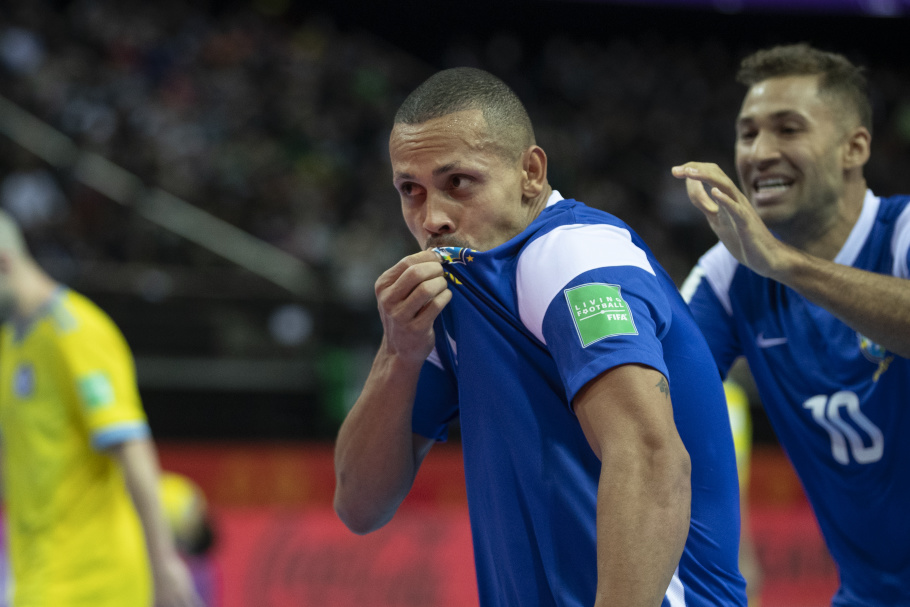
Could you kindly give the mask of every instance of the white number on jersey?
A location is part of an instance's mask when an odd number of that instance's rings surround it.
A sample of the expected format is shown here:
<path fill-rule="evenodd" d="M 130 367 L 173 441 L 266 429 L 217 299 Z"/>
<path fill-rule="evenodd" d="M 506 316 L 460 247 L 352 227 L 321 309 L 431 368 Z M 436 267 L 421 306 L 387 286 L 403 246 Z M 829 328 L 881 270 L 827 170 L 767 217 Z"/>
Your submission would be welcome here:
<path fill-rule="evenodd" d="M 804 408 L 810 409 L 816 422 L 827 431 L 830 437 L 833 457 L 839 463 L 845 465 L 849 464 L 849 453 L 860 464 L 873 463 L 881 459 L 883 453 L 884 439 L 881 430 L 862 413 L 858 396 L 852 391 L 839 391 L 830 396 L 822 395 L 814 396 L 803 403 Z M 860 433 L 841 416 L 841 409 L 845 410 L 852 421 L 867 434 L 868 440 L 864 441 Z"/>

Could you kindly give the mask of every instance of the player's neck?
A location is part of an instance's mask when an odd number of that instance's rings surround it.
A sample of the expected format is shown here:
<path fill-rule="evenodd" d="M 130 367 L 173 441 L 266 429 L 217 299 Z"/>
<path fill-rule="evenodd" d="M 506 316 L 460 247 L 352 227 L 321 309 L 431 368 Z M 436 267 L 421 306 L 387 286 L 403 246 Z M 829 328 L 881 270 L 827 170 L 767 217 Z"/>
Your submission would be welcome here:
<path fill-rule="evenodd" d="M 535 220 L 546 207 L 553 190 L 551 186 L 547 183 L 536 197 L 528 202 L 528 225 Z"/>
<path fill-rule="evenodd" d="M 23 270 L 17 278 L 18 283 L 17 288 L 16 309 L 15 314 L 18 320 L 27 321 L 33 318 L 55 295 L 60 285 L 37 267 L 31 267 Z"/>
<path fill-rule="evenodd" d="M 775 231 L 781 240 L 813 256 L 832 261 L 841 250 L 859 218 L 862 211 L 866 190 L 865 179 L 848 184 L 842 197 L 835 203 L 833 211 L 828 217 L 811 221 L 808 226 L 792 224 Z"/>

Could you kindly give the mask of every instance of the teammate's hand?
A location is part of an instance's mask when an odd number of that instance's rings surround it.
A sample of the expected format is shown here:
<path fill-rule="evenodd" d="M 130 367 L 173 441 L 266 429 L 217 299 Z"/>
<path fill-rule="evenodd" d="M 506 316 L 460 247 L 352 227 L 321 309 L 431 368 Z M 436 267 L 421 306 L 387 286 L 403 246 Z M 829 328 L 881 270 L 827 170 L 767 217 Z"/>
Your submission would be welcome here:
<path fill-rule="evenodd" d="M 185 563 L 176 554 L 171 558 L 166 560 L 160 567 L 156 569 L 154 577 L 155 607 L 204 607 L 204 603 L 197 593 L 194 587 L 192 577 Z"/>
<path fill-rule="evenodd" d="M 710 163 L 691 162 L 671 168 L 675 177 L 686 180 L 687 192 L 691 202 L 705 215 L 711 228 L 733 256 L 740 262 L 762 276 L 771 277 L 779 267 L 789 247 L 777 239 L 766 226 L 748 199 L 718 165 Z"/>
<path fill-rule="evenodd" d="M 422 363 L 434 348 L 433 321 L 452 298 L 438 257 L 433 251 L 423 251 L 404 258 L 380 276 L 374 285 L 384 332 L 384 343 L 390 353 L 404 359 Z"/>

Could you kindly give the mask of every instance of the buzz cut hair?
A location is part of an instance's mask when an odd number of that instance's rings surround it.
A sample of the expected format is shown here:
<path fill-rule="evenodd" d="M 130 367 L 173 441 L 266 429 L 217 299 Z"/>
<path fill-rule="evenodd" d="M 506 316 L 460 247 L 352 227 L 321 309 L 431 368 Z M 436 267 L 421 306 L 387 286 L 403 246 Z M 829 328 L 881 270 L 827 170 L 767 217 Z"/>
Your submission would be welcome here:
<path fill-rule="evenodd" d="M 790 76 L 819 76 L 818 85 L 818 95 L 835 99 L 841 112 L 852 110 L 859 119 L 860 124 L 872 132 L 872 107 L 864 68 L 853 64 L 844 55 L 820 50 L 805 43 L 782 45 L 757 51 L 742 60 L 736 79 L 740 83 L 750 87 L 769 79 Z"/>
<path fill-rule="evenodd" d="M 490 137 L 503 155 L 510 160 L 518 158 L 527 148 L 536 143 L 532 124 L 525 107 L 512 89 L 497 77 L 483 70 L 469 67 L 457 67 L 438 72 L 419 85 L 402 103 L 394 118 L 394 124 L 419 124 L 457 112 L 478 109 L 482 112 Z"/>

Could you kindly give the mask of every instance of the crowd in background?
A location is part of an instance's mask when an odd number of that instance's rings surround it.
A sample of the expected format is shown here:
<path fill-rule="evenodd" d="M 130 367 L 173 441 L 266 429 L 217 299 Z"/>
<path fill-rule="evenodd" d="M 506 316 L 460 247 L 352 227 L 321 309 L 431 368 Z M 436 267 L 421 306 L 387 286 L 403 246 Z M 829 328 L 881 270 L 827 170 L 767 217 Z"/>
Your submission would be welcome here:
<path fill-rule="evenodd" d="M 713 160 L 731 169 L 732 123 L 743 89 L 731 79 L 740 50 L 715 38 L 688 43 L 667 41 L 657 30 L 578 39 L 560 31 L 531 45 L 509 28 L 481 40 L 466 38 L 447 48 L 440 66 L 426 64 L 364 30 L 347 31 L 325 12 L 288 20 L 267 10 L 281 3 L 238 4 L 215 12 L 172 0 L 152 3 L 105 0 L 62 2 L 35 1 L 4 9 L 0 34 L 1 92 L 73 138 L 82 148 L 95 151 L 144 179 L 311 263 L 330 277 L 338 297 L 369 299 L 376 274 L 412 247 L 399 221 L 387 163 L 386 142 L 391 117 L 406 92 L 437 67 L 474 64 L 499 74 L 527 101 L 540 141 L 551 157 L 551 182 L 567 196 L 576 196 L 625 218 L 653 245 L 676 279 L 683 275 L 709 238 L 668 167 L 690 159 Z M 2 203 L 26 224 L 40 256 L 54 255 L 191 265 L 221 263 L 203 250 L 133 217 L 94 193 L 48 172 L 26 153 L 4 142 Z M 875 162 L 869 177 L 885 193 L 904 185 L 892 178 L 910 157 L 910 78 L 884 68 L 871 71 L 879 103 L 892 110 L 876 136 Z"/>
<path fill-rule="evenodd" d="M 744 89 L 732 79 L 739 58 L 752 49 L 721 35 L 686 39 L 657 28 L 626 31 L 605 28 L 600 36 L 578 36 L 554 26 L 549 34 L 529 40 L 517 22 L 480 36 L 456 36 L 430 62 L 369 28 L 351 26 L 328 10 L 291 12 L 292 3 L 269 0 L 216 4 L 108 0 L 34 1 L 0 7 L 0 93 L 72 138 L 82 150 L 94 151 L 141 178 L 306 261 L 322 276 L 329 301 L 343 307 L 372 310 L 375 277 L 415 247 L 401 220 L 387 159 L 387 138 L 393 113 L 407 92 L 438 68 L 459 65 L 481 66 L 504 78 L 526 102 L 540 143 L 550 157 L 550 182 L 564 194 L 619 215 L 641 233 L 674 279 L 681 282 L 699 254 L 716 241 L 701 217 L 691 209 L 681 184 L 670 176 L 670 166 L 690 160 L 713 161 L 732 172 L 733 123 Z M 229 263 L 114 203 L 3 137 L 0 141 L 0 204 L 19 219 L 40 262 L 56 267 L 95 261 L 186 269 L 227 268 Z M 877 192 L 885 195 L 910 190 L 910 79 L 905 66 L 895 62 L 869 65 L 876 113 L 873 160 L 866 175 Z"/>

